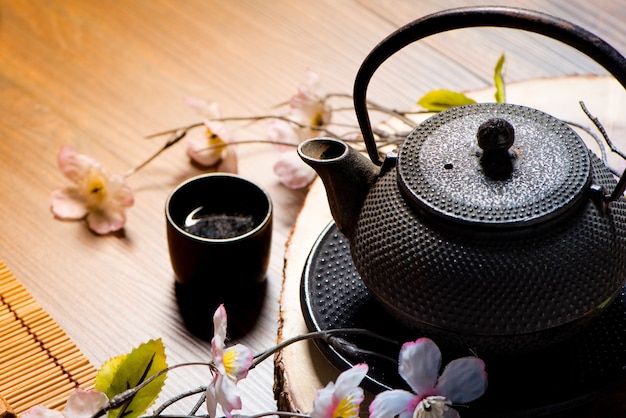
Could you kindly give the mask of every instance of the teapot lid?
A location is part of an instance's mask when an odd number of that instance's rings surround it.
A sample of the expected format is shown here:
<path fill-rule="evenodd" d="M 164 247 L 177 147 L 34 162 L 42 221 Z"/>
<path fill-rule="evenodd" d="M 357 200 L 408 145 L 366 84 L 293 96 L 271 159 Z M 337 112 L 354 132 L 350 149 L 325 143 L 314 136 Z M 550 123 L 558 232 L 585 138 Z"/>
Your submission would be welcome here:
<path fill-rule="evenodd" d="M 580 201 L 591 184 L 591 163 L 588 149 L 580 137 L 564 122 L 543 112 L 519 105 L 496 103 L 483 103 L 451 108 L 429 118 L 412 131 L 398 152 L 398 182 L 408 199 L 420 209 L 458 223 L 495 227 L 511 227 L 531 225 L 550 219 L 562 213 Z"/>

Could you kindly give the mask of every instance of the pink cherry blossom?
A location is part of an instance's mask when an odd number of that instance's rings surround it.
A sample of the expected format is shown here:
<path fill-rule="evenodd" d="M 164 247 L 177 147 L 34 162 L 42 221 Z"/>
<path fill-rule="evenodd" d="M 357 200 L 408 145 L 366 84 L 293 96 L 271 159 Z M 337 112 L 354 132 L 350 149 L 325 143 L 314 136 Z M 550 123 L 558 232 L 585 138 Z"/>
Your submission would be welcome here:
<path fill-rule="evenodd" d="M 315 72 L 307 69 L 306 74 L 307 81 L 299 86 L 297 92 L 289 101 L 291 109 L 290 118 L 300 123 L 316 127 L 328 125 L 331 121 L 332 112 L 330 107 L 327 103 L 324 96 L 321 92 L 319 77 Z"/>
<path fill-rule="evenodd" d="M 316 172 L 308 165 L 304 164 L 296 152 L 281 152 L 280 156 L 274 165 L 273 170 L 282 184 L 291 189 L 299 189 L 305 187 L 311 183 L 316 176 Z"/>
<path fill-rule="evenodd" d="M 310 414 L 310 418 L 332 418 L 336 417 L 347 418 L 357 418 L 359 415 L 359 409 L 364 397 L 364 392 L 359 386 L 361 382 L 367 373 L 369 367 L 365 364 L 358 364 L 341 373 L 335 383 L 331 382 L 324 388 L 319 390 L 313 404 L 313 409 Z"/>
<path fill-rule="evenodd" d="M 409 385 L 414 393 L 403 390 L 392 390 L 383 392 L 377 395 L 369 408 L 371 418 L 382 418 L 396 416 L 400 418 L 459 418 L 458 412 L 450 406 L 453 404 L 464 404 L 476 399 L 482 395 L 486 389 L 487 379 L 484 362 L 477 357 L 466 357 L 453 360 L 445 368 L 442 374 L 438 376 L 441 365 L 441 352 L 437 346 L 431 339 L 421 338 L 413 342 L 405 343 L 401 349 L 399 359 L 399 374 Z"/>
<path fill-rule="evenodd" d="M 85 390 L 78 388 L 72 392 L 68 398 L 63 412 L 52 410 L 40 405 L 33 407 L 20 416 L 23 418 L 90 418 L 97 412 L 107 404 L 108 400 L 107 396 L 102 392 L 95 390 Z"/>
<path fill-rule="evenodd" d="M 273 169 L 279 180 L 283 185 L 291 189 L 297 189 L 305 187 L 312 182 L 316 175 L 316 173 L 311 167 L 304 163 L 298 155 L 295 147 L 285 146 L 279 146 L 279 158 L 275 163 Z M 277 142 L 298 144 L 306 138 L 301 136 L 301 130 L 294 125 L 284 120 L 277 120 L 272 121 L 268 130 L 268 138 L 272 141 Z"/>
<path fill-rule="evenodd" d="M 217 171 L 224 172 L 237 173 L 238 169 L 237 162 L 237 157 L 233 144 L 233 139 L 232 134 L 227 128 L 225 124 L 214 120 L 220 117 L 219 109 L 217 103 L 189 97 L 184 101 L 204 118 L 204 130 L 201 132 L 195 132 L 188 135 L 186 139 L 187 149 L 188 156 L 197 164 L 203 167 L 216 167 Z"/>
<path fill-rule="evenodd" d="M 294 144 L 295 146 L 307 139 L 319 136 L 319 130 L 313 129 L 328 125 L 331 121 L 332 111 L 321 91 L 318 75 L 309 69 L 306 73 L 307 81 L 299 86 L 296 94 L 292 96 L 289 102 L 290 110 L 286 117 L 288 120 L 281 119 L 274 120 L 270 125 L 268 131 L 268 137 L 271 141 Z M 281 183 L 287 187 L 294 189 L 305 187 L 314 179 L 316 174 L 314 170 L 303 162 L 297 155 L 295 148 L 281 147 L 281 154 L 273 169 Z"/>
<path fill-rule="evenodd" d="M 116 231 L 122 228 L 126 221 L 125 209 L 133 205 L 134 199 L 132 189 L 127 185 L 123 176 L 110 174 L 95 160 L 85 155 L 79 154 L 68 146 L 63 146 L 58 155 L 58 163 L 59 167 L 66 177 L 75 185 L 53 191 L 51 197 L 52 212 L 57 218 L 65 220 L 77 220 L 85 218 L 90 229 L 99 234 L 105 234 Z"/>
<path fill-rule="evenodd" d="M 227 329 L 227 316 L 224 306 L 220 305 L 214 315 L 214 336 L 211 343 L 212 347 L 212 361 L 215 367 L 213 379 L 206 389 L 206 404 L 209 416 L 215 417 L 218 404 L 222 409 L 225 415 L 230 418 L 233 410 L 242 409 L 242 403 L 235 383 L 246 377 L 253 360 L 252 351 L 241 343 L 225 349 L 225 341 Z"/>

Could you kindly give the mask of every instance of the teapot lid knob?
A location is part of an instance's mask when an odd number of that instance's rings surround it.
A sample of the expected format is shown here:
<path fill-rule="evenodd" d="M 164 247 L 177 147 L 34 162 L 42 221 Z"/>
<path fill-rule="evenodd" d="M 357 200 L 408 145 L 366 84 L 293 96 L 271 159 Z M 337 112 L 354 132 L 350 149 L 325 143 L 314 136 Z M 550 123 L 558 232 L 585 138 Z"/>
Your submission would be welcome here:
<path fill-rule="evenodd" d="M 504 180 L 510 178 L 513 170 L 513 162 L 516 158 L 515 153 L 510 150 L 514 142 L 515 132 L 514 127 L 507 120 L 497 117 L 489 119 L 481 124 L 478 129 L 477 136 L 478 145 L 482 150 L 480 161 L 483 170 L 487 176 L 495 180 Z"/>
<path fill-rule="evenodd" d="M 513 145 L 514 139 L 514 127 L 505 119 L 496 117 L 489 119 L 481 124 L 478 129 L 477 136 L 478 145 L 486 152 L 491 151 L 508 150 Z"/>

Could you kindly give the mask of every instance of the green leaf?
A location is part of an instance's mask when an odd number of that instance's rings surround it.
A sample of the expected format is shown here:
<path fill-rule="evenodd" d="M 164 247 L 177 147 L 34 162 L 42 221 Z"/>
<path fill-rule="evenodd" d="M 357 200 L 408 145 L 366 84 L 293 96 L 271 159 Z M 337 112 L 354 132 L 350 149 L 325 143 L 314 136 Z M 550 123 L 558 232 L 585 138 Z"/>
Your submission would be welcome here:
<path fill-rule="evenodd" d="M 443 89 L 430 91 L 426 94 L 416 103 L 428 111 L 435 112 L 443 111 L 453 107 L 476 103 L 477 102 L 461 93 Z"/>
<path fill-rule="evenodd" d="M 165 349 L 161 339 L 149 341 L 134 349 L 131 353 L 113 358 L 104 363 L 98 372 L 95 381 L 95 388 L 105 393 L 110 400 L 116 395 L 136 386 L 158 372 L 167 368 Z M 109 418 L 136 418 L 144 414 L 157 398 L 164 384 L 166 377 L 165 373 L 138 391 L 131 401 L 124 406 L 109 412 Z"/>
<path fill-rule="evenodd" d="M 129 355 L 125 354 L 110 359 L 103 363 L 97 373 L 95 380 L 95 389 L 100 391 L 104 393 L 107 393 L 109 387 L 110 387 L 115 375 L 121 364 Z"/>
<path fill-rule="evenodd" d="M 496 64 L 494 72 L 494 83 L 496 88 L 495 97 L 497 103 L 505 103 L 505 87 L 503 75 L 503 69 L 505 61 L 505 54 L 503 53 L 500 57 Z"/>

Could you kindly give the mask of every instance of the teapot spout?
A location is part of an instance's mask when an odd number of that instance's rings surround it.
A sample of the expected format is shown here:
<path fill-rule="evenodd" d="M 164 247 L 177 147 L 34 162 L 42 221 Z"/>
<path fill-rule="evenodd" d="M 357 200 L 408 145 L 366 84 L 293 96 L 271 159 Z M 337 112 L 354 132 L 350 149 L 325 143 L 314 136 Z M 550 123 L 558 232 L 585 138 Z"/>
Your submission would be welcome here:
<path fill-rule="evenodd" d="M 361 209 L 366 196 L 379 174 L 379 168 L 366 157 L 342 141 L 330 138 L 314 138 L 302 142 L 298 148 L 298 153 L 302 160 L 316 171 L 324 184 L 326 191 L 331 213 L 338 228 L 348 239 L 352 238 Z"/>

